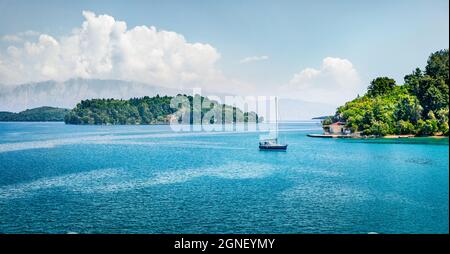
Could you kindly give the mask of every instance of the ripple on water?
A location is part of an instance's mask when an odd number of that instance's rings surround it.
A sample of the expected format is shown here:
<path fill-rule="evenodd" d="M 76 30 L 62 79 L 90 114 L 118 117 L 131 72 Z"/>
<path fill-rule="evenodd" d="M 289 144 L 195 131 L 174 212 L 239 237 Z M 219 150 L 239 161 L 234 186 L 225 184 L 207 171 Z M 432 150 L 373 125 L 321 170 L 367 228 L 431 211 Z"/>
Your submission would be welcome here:
<path fill-rule="evenodd" d="M 410 163 L 422 165 L 430 165 L 432 164 L 432 160 L 428 159 L 420 158 L 408 158 L 410 159 L 406 159 L 405 162 Z"/>
<path fill-rule="evenodd" d="M 119 175 L 122 171 L 119 169 L 102 169 L 85 172 L 63 175 L 64 176 L 50 177 L 42 178 L 28 183 L 24 183 L 4 186 L 0 187 L 0 199 L 19 198 L 28 195 L 32 194 L 37 191 L 52 188 L 62 187 L 74 190 L 82 190 L 85 186 L 95 182 L 99 183 L 102 179 L 106 179 L 114 177 Z"/>
<path fill-rule="evenodd" d="M 85 192 L 106 192 L 123 191 L 144 188 L 159 185 L 163 185 L 187 182 L 196 178 L 203 177 L 214 177 L 228 179 L 243 179 L 262 178 L 269 175 L 273 172 L 273 168 L 270 164 L 250 163 L 231 163 L 216 167 L 197 168 L 182 170 L 177 170 L 158 172 L 152 177 L 148 178 L 140 178 L 104 186 L 95 186 L 89 189 L 85 189 Z"/>
<path fill-rule="evenodd" d="M 35 193 L 40 190 L 61 187 L 71 191 L 86 193 L 104 193 L 131 190 L 159 185 L 163 185 L 187 182 L 195 178 L 204 177 L 213 177 L 229 179 L 244 179 L 259 178 L 267 176 L 271 173 L 273 168 L 269 164 L 247 163 L 231 163 L 216 167 L 212 167 L 156 172 L 153 177 L 143 177 L 130 175 L 125 169 L 102 169 L 85 172 L 54 177 L 43 178 L 27 183 L 4 186 L 0 188 L 0 199 L 18 198 Z"/>
<path fill-rule="evenodd" d="M 20 142 L 6 143 L 0 144 L 0 153 L 34 149 L 45 149 L 54 148 L 58 146 L 80 144 L 117 145 L 141 145 L 150 146 L 161 145 L 175 147 L 186 147 L 195 148 L 212 149 L 241 150 L 244 148 L 225 146 L 223 142 L 214 142 L 192 141 L 185 142 L 181 141 L 154 140 L 144 141 L 133 141 L 133 139 L 158 138 L 166 136 L 172 137 L 183 136 L 182 134 L 144 134 L 142 135 L 130 135 L 126 136 L 114 135 L 107 135 L 93 136 L 74 138 L 66 138 L 46 140 Z"/>

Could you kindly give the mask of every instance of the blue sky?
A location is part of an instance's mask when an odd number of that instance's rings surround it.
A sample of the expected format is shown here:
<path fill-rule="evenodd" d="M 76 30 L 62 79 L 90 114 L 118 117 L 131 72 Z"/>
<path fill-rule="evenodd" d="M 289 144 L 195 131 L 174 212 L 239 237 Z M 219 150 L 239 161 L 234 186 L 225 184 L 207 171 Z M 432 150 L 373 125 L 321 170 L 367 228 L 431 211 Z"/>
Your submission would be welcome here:
<path fill-rule="evenodd" d="M 220 54 L 220 58 L 215 64 L 228 78 L 254 84 L 267 90 L 290 82 L 295 74 L 307 68 L 320 69 L 325 58 L 330 57 L 348 60 L 357 72 L 360 82 L 366 86 L 370 80 L 378 76 L 391 76 L 401 83 L 404 75 L 409 73 L 416 67 L 424 67 L 429 54 L 439 49 L 448 48 L 449 42 L 449 4 L 447 0 L 407 1 L 329 1 L 239 1 L 235 0 L 201 1 L 61 1 L 8 1 L 0 0 L 0 36 L 32 30 L 47 34 L 56 38 L 69 34 L 73 28 L 79 27 L 83 21 L 82 10 L 88 10 L 97 14 L 108 14 L 117 20 L 126 21 L 128 29 L 141 25 L 154 26 L 158 29 L 173 31 L 184 36 L 188 42 L 197 42 L 209 44 Z M 241 64 L 239 60 L 255 56 L 265 56 L 268 59 Z M 8 44 L 1 41 L 3 52 Z"/>

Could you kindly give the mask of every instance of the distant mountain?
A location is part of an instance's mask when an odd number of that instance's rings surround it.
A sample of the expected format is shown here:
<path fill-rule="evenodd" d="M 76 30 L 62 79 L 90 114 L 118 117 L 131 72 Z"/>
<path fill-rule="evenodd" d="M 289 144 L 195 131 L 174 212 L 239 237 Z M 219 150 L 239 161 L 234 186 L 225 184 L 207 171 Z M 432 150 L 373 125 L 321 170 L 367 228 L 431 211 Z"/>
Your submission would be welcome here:
<path fill-rule="evenodd" d="M 0 111 L 18 112 L 26 109 L 44 106 L 48 106 L 64 108 L 74 108 L 80 101 L 90 99 L 102 99 L 107 98 L 122 99 L 126 100 L 132 98 L 161 95 L 174 96 L 178 94 L 183 94 L 192 95 L 192 89 L 180 89 L 166 88 L 143 83 L 117 80 L 79 79 L 72 79 L 62 82 L 50 81 L 30 83 L 14 86 L 0 85 Z M 336 109 L 336 105 L 321 103 L 308 102 L 294 99 L 279 98 L 279 117 L 281 121 L 286 120 L 308 120 L 315 116 L 335 114 Z M 208 91 L 202 90 L 202 95 L 206 96 L 215 95 L 221 97 L 232 94 L 226 94 L 208 93 Z M 266 118 L 265 112 L 256 112 Z M 256 111 L 256 108 L 248 108 L 247 111 Z"/>
<path fill-rule="evenodd" d="M 64 121 L 64 117 L 69 111 L 69 109 L 58 108 L 52 107 L 38 107 L 40 108 L 28 109 L 19 113 L 7 112 L 0 112 L 0 121 Z"/>
<path fill-rule="evenodd" d="M 0 85 L 0 111 L 5 111 L 18 112 L 30 108 L 34 108 L 42 106 L 49 106 L 65 108 L 73 108 L 82 100 L 100 98 L 104 98 L 127 99 L 135 97 L 150 96 L 155 96 L 156 94 L 171 95 L 175 95 L 181 91 L 173 89 L 160 87 L 142 83 L 116 80 L 80 79 L 71 79 L 63 82 L 51 81 L 24 84 L 16 86 L 10 86 Z"/>

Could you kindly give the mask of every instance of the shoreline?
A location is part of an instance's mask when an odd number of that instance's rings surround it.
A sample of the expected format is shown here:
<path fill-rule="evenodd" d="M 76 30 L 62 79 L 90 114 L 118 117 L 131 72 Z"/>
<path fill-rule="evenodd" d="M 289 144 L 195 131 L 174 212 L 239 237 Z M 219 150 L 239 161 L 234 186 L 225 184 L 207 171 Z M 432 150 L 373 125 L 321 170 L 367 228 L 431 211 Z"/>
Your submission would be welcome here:
<path fill-rule="evenodd" d="M 308 137 L 317 138 L 340 138 L 345 139 L 343 138 L 352 139 L 399 139 L 420 138 L 437 138 L 435 139 L 449 138 L 449 136 L 436 135 L 426 136 L 418 136 L 410 134 L 411 135 L 396 135 L 376 136 L 355 136 L 351 135 L 331 134 L 307 134 Z"/>

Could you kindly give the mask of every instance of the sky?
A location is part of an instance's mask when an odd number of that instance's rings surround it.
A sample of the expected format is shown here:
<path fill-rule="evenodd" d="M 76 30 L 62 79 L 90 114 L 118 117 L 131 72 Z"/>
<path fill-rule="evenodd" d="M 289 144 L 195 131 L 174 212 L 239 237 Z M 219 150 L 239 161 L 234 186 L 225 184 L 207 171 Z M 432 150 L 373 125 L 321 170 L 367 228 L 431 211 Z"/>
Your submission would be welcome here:
<path fill-rule="evenodd" d="M 334 1 L 330 0 L 308 1 L 223 0 L 209 1 L 198 0 L 140 1 L 20 1 L 0 1 L 0 84 L 14 86 L 24 83 L 51 80 L 63 81 L 72 78 L 116 79 L 136 81 L 171 88 L 201 87 L 216 92 L 228 92 L 236 94 L 273 95 L 305 101 L 338 105 L 363 93 L 371 80 L 379 76 L 392 77 L 401 85 L 404 76 L 417 67 L 423 68 L 430 53 L 449 47 L 449 2 L 445 0 L 352 1 L 348 0 Z"/>

